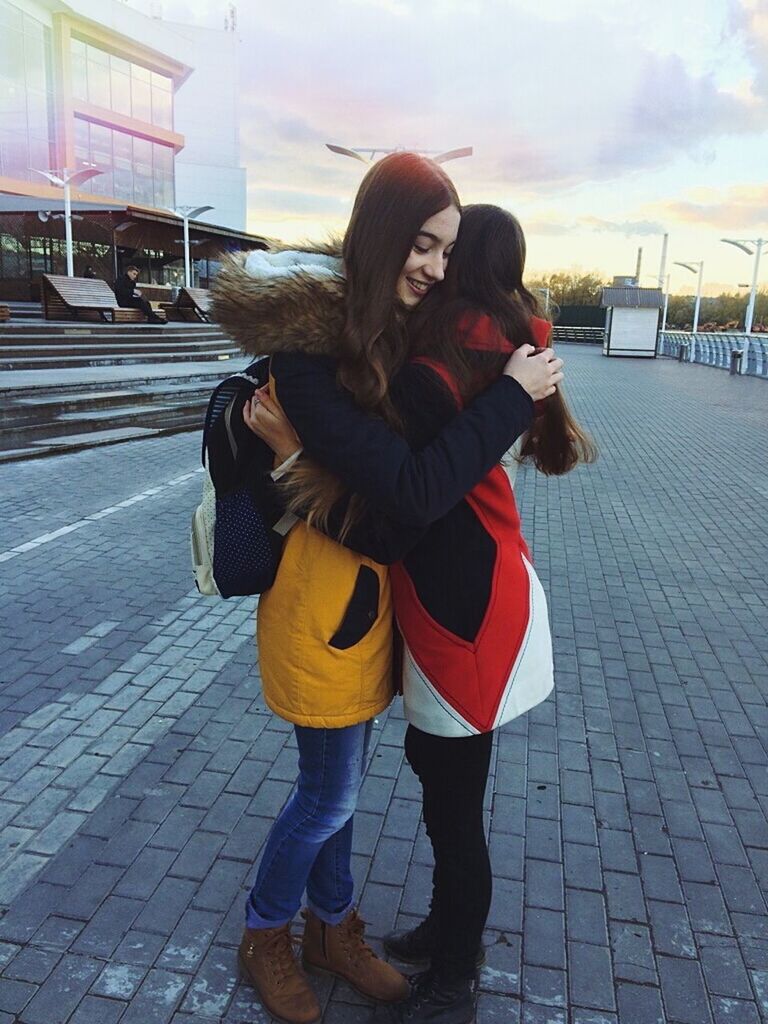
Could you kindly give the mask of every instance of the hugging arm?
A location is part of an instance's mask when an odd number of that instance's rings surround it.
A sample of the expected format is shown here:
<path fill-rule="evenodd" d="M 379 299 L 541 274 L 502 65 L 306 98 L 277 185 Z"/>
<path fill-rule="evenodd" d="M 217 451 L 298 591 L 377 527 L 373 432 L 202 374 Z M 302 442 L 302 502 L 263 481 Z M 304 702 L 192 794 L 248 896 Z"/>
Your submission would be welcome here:
<path fill-rule="evenodd" d="M 351 492 L 361 494 L 375 509 L 404 527 L 423 529 L 451 509 L 489 472 L 520 434 L 528 428 L 533 416 L 533 401 L 519 383 L 509 376 L 501 376 L 464 411 L 454 416 L 428 445 L 414 452 L 407 441 L 381 420 L 359 409 L 352 396 L 337 385 L 335 360 L 295 353 L 282 353 L 272 356 L 272 371 L 278 401 L 301 439 L 306 454 L 339 476 Z M 413 372 L 428 373 L 427 368 L 417 367 Z"/>

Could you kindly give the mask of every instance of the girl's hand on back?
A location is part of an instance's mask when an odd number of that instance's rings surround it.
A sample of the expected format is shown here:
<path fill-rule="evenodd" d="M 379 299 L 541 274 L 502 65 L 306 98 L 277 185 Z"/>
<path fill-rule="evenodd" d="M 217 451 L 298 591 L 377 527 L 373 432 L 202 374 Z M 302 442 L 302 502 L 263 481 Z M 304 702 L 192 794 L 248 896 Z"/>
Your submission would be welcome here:
<path fill-rule="evenodd" d="M 535 402 L 553 395 L 565 376 L 562 371 L 563 360 L 557 357 L 551 347 L 539 352 L 532 346 L 527 344 L 518 347 L 505 366 L 503 373 L 514 378 L 528 393 Z"/>
<path fill-rule="evenodd" d="M 265 441 L 275 453 L 279 462 L 282 463 L 302 447 L 301 441 L 280 406 L 270 396 L 266 387 L 256 391 L 251 399 L 246 402 L 243 408 L 243 420 L 251 431 Z"/>

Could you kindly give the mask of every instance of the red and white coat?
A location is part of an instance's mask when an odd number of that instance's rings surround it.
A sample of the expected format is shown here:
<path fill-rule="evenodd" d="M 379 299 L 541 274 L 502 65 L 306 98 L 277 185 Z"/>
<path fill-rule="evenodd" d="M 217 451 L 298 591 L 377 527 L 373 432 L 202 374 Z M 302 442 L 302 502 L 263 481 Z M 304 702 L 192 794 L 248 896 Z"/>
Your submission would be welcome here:
<path fill-rule="evenodd" d="M 458 737 L 491 731 L 542 702 L 553 689 L 553 658 L 547 603 L 522 532 L 513 488 L 521 439 L 501 462 L 463 500 L 431 528 L 407 556 L 390 568 L 395 611 L 404 642 L 403 687 L 407 720 L 423 731 L 437 735 Z M 467 316 L 462 323 L 464 345 L 471 352 L 514 350 L 487 315 Z M 461 404 L 459 394 L 445 367 L 428 359 L 418 360 L 438 377 L 457 411 Z M 532 324 L 538 344 L 544 345 L 551 325 L 535 318 Z"/>

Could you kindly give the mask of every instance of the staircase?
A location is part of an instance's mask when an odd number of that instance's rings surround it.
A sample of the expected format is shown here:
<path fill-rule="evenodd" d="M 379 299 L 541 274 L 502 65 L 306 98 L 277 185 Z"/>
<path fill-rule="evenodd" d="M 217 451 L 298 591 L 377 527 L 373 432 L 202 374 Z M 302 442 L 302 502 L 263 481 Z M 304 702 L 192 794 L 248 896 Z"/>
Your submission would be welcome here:
<path fill-rule="evenodd" d="M 211 390 L 225 375 L 245 366 L 248 360 L 216 325 L 180 323 L 163 326 L 61 322 L 53 323 L 36 319 L 31 309 L 20 319 L 12 309 L 12 320 L 0 327 L 0 461 L 8 461 L 200 428 Z"/>

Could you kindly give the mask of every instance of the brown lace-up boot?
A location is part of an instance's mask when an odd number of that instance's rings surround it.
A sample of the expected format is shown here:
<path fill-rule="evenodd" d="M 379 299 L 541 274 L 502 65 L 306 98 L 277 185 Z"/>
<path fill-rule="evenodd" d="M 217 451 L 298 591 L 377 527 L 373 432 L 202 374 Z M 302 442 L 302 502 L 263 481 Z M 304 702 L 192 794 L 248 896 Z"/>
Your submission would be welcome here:
<path fill-rule="evenodd" d="M 391 965 L 378 957 L 364 939 L 364 922 L 353 908 L 339 925 L 332 926 L 325 923 L 310 910 L 302 911 L 306 921 L 303 940 L 303 964 L 308 971 L 332 974 L 345 980 L 361 994 L 379 1002 L 387 1003 L 400 1001 L 408 997 L 410 989 L 407 979 Z"/>
<path fill-rule="evenodd" d="M 280 927 L 265 929 L 245 929 L 239 949 L 239 958 L 242 969 L 247 979 L 257 991 L 266 1010 L 283 1024 L 314 1024 L 321 1019 L 321 1010 L 318 1000 L 296 958 L 289 924 Z"/>

